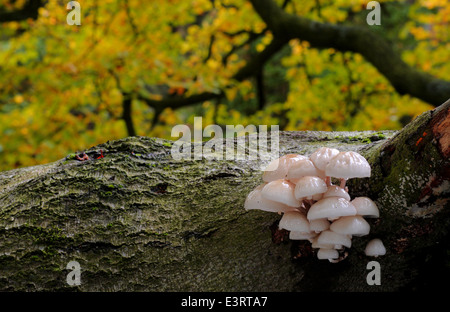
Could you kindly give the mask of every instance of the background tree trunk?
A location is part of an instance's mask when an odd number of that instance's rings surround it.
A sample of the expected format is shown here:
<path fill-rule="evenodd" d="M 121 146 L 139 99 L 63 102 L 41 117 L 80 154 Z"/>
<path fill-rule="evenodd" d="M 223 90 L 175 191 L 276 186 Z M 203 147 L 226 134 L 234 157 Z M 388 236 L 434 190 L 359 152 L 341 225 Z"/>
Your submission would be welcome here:
<path fill-rule="evenodd" d="M 323 132 L 280 132 L 280 154 L 297 153 L 308 155 L 320 145 L 358 151 L 368 159 L 372 167 L 371 178 L 350 180 L 348 184 L 352 198 L 363 195 L 371 197 L 379 206 L 381 218 L 371 220 L 371 234 L 354 239 L 348 258 L 336 264 L 317 259 L 305 243 L 290 241 L 277 230 L 278 214 L 260 211 L 245 211 L 243 207 L 247 194 L 261 182 L 263 161 L 235 160 L 214 161 L 210 160 L 175 161 L 171 156 L 171 142 L 147 137 L 132 137 L 105 143 L 87 150 L 90 160 L 78 162 L 72 154 L 56 163 L 8 171 L 0 173 L 0 290 L 163 291 L 293 291 L 316 290 L 339 291 L 386 291 L 431 289 L 437 287 L 435 281 L 449 278 L 449 224 L 450 130 L 449 100 L 441 106 L 418 117 L 401 131 Z M 385 256 L 374 259 L 364 256 L 365 244 L 374 237 L 381 238 L 388 250 Z M 66 283 L 67 265 L 73 259 L 81 265 L 81 286 L 71 286 Z M 368 261 L 377 260 L 381 267 L 381 285 L 370 286 L 366 281 Z M 101 149 L 105 158 L 95 159 Z"/>

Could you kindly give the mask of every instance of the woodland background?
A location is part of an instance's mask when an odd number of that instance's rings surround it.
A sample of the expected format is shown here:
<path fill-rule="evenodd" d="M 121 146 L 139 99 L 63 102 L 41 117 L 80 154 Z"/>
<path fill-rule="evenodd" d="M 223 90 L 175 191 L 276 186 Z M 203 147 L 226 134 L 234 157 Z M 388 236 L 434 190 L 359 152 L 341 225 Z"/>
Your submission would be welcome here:
<path fill-rule="evenodd" d="M 281 131 L 320 130 L 327 131 L 400 129 L 419 114 L 440 104 L 450 97 L 450 2 L 445 0 L 381 1 L 381 25 L 369 26 L 366 21 L 368 0 L 285 0 L 281 1 L 209 0 L 161 0 L 143 1 L 125 0 L 81 1 L 81 25 L 67 25 L 67 1 L 2 0 L 0 4 L 0 171 L 51 162 L 106 141 L 136 135 L 171 139 L 171 128 L 179 123 L 193 126 L 194 116 L 203 116 L 203 128 L 209 124 L 228 125 L 279 125 Z M 347 27 L 367 39 L 367 43 L 352 46 L 352 40 L 335 42 L 326 38 Z M 418 91 L 416 76 L 421 83 L 436 79 L 444 96 L 437 99 Z M 405 65 L 399 70 L 388 64 L 390 60 Z M 279 26 L 283 20 L 290 20 L 295 27 Z"/>

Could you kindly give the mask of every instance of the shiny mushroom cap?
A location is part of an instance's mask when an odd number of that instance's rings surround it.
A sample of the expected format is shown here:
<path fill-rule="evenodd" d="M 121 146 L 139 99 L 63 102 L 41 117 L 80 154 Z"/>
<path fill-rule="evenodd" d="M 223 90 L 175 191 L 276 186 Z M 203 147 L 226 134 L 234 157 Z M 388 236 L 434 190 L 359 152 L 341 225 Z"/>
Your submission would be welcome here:
<path fill-rule="evenodd" d="M 385 255 L 386 253 L 386 249 L 383 243 L 380 239 L 376 238 L 368 242 L 365 249 L 365 254 L 368 256 L 372 256 L 376 257 L 378 256 Z"/>
<path fill-rule="evenodd" d="M 330 228 L 330 222 L 325 218 L 322 219 L 318 219 L 310 220 L 310 230 L 313 232 L 319 233 Z"/>
<path fill-rule="evenodd" d="M 305 160 L 309 159 L 305 156 L 296 154 L 288 154 L 279 158 L 272 160 L 265 169 L 263 175 L 263 182 L 270 182 L 275 180 L 287 178 L 288 173 L 292 165 L 301 160 Z"/>
<path fill-rule="evenodd" d="M 304 214 L 300 212 L 296 211 L 290 211 L 292 212 L 288 212 L 284 213 L 279 223 L 279 229 L 285 229 L 289 231 L 301 232 L 306 233 L 310 232 L 310 227 L 309 222 Z"/>
<path fill-rule="evenodd" d="M 350 248 L 351 246 L 351 238 L 346 235 L 336 233 L 330 230 L 326 230 L 326 231 L 321 232 L 317 239 L 317 244 L 324 245 L 341 245 Z"/>
<path fill-rule="evenodd" d="M 338 245 L 332 244 L 320 244 L 316 241 L 318 241 L 318 236 L 314 237 L 311 242 L 311 247 L 314 248 L 334 249 L 339 249 L 335 247 Z M 342 247 L 342 245 L 339 246 Z"/>
<path fill-rule="evenodd" d="M 303 198 L 312 198 L 312 196 L 317 194 L 321 194 L 327 191 L 327 186 L 323 179 L 315 176 L 304 176 L 297 181 L 294 192 L 295 198 L 299 200 Z"/>
<path fill-rule="evenodd" d="M 317 258 L 320 259 L 328 259 L 326 260 L 334 259 L 338 259 L 339 257 L 339 253 L 336 249 L 326 248 L 320 248 L 318 252 L 317 253 Z"/>
<path fill-rule="evenodd" d="M 344 189 L 336 185 L 330 185 L 329 187 L 328 185 L 327 191 L 323 194 L 323 198 L 334 197 L 340 197 L 345 199 L 349 201 L 351 200 L 351 198 L 347 191 Z"/>
<path fill-rule="evenodd" d="M 317 176 L 322 178 L 326 178 L 324 172 L 317 169 L 312 161 L 308 159 L 304 159 L 291 164 L 288 174 L 287 172 L 287 179 L 295 183 L 297 183 L 298 179 L 307 176 Z"/>
<path fill-rule="evenodd" d="M 360 216 L 344 216 L 346 217 L 341 217 L 335 221 L 330 225 L 330 230 L 337 233 L 347 235 L 357 236 L 361 236 L 369 234 L 370 230 L 370 226 L 368 222 L 364 218 Z"/>
<path fill-rule="evenodd" d="M 293 211 L 297 208 L 291 207 L 285 204 L 278 202 L 262 197 L 261 191 L 267 183 L 263 183 L 257 187 L 248 194 L 243 207 L 247 210 L 251 210 L 254 209 L 271 212 L 275 212 L 279 213 L 289 211 Z"/>
<path fill-rule="evenodd" d="M 261 193 L 262 197 L 276 202 L 279 202 L 291 207 L 300 207 L 300 201 L 295 198 L 294 193 L 295 185 L 287 180 L 282 179 L 278 179 L 270 182 L 265 185 L 262 189 Z"/>
<path fill-rule="evenodd" d="M 350 202 L 355 206 L 357 213 L 355 214 L 363 216 L 367 218 L 378 218 L 379 216 L 379 211 L 377 205 L 370 198 L 366 197 L 356 197 Z"/>
<path fill-rule="evenodd" d="M 324 198 L 313 204 L 310 208 L 307 214 L 308 220 L 327 218 L 329 220 L 334 220 L 342 216 L 356 215 L 356 210 L 354 206 L 348 201 L 343 198 L 337 197 L 327 197 L 329 198 Z"/>
<path fill-rule="evenodd" d="M 318 169 L 324 171 L 330 160 L 339 153 L 339 150 L 332 148 L 325 147 L 321 147 L 316 150 L 310 155 L 310 159 Z"/>
<path fill-rule="evenodd" d="M 363 156 L 356 152 L 349 151 L 347 152 L 341 152 L 332 158 L 329 162 L 325 169 L 325 174 L 332 177 L 345 179 L 356 178 L 370 177 L 371 172 L 371 168 L 368 162 Z"/>

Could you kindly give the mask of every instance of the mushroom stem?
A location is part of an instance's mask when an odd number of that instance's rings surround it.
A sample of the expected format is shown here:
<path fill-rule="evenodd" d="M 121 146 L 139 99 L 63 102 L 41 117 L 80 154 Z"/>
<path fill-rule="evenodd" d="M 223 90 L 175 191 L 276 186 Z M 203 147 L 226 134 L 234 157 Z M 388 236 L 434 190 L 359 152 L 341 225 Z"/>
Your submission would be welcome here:
<path fill-rule="evenodd" d="M 340 187 L 343 189 L 345 189 L 345 187 L 347 179 L 343 178 L 341 178 L 340 181 Z"/>
<path fill-rule="evenodd" d="M 326 176 L 325 182 L 326 182 L 327 187 L 332 185 L 331 181 L 331 177 L 330 176 Z"/>

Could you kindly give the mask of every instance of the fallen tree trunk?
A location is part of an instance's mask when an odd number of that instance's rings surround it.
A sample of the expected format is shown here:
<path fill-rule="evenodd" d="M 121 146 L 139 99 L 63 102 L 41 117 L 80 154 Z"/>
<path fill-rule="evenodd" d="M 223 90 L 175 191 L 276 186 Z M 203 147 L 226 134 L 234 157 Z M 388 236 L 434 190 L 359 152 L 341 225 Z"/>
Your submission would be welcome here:
<path fill-rule="evenodd" d="M 172 141 L 143 137 L 131 137 L 102 144 L 85 151 L 91 160 L 79 161 L 72 155 L 51 164 L 8 171 L 0 173 L 0 291 L 54 291 L 58 290 L 103 291 L 291 291 L 317 290 L 338 291 L 390 291 L 428 289 L 436 287 L 435 281 L 449 276 L 449 232 L 450 127 L 449 100 L 441 106 L 418 117 L 401 131 L 323 132 L 280 132 L 280 154 L 297 153 L 308 155 L 319 146 L 358 151 L 368 159 L 372 167 L 372 177 L 363 179 L 353 179 L 348 182 L 350 196 L 370 196 L 380 208 L 380 219 L 371 220 L 371 234 L 355 239 L 346 259 L 338 263 L 318 260 L 307 245 L 298 241 L 290 241 L 277 230 L 278 214 L 260 211 L 245 211 L 243 207 L 247 194 L 261 182 L 261 160 L 174 160 L 171 156 Z M 382 238 L 388 254 L 375 259 L 364 256 L 365 243 L 373 237 Z M 367 265 L 372 259 L 380 263 L 382 285 L 369 285 L 366 279 L 368 272 Z M 72 272 L 66 265 L 71 261 L 78 261 L 81 271 L 80 285 L 70 285 L 65 278 Z M 101 149 L 105 158 L 96 159 Z"/>

